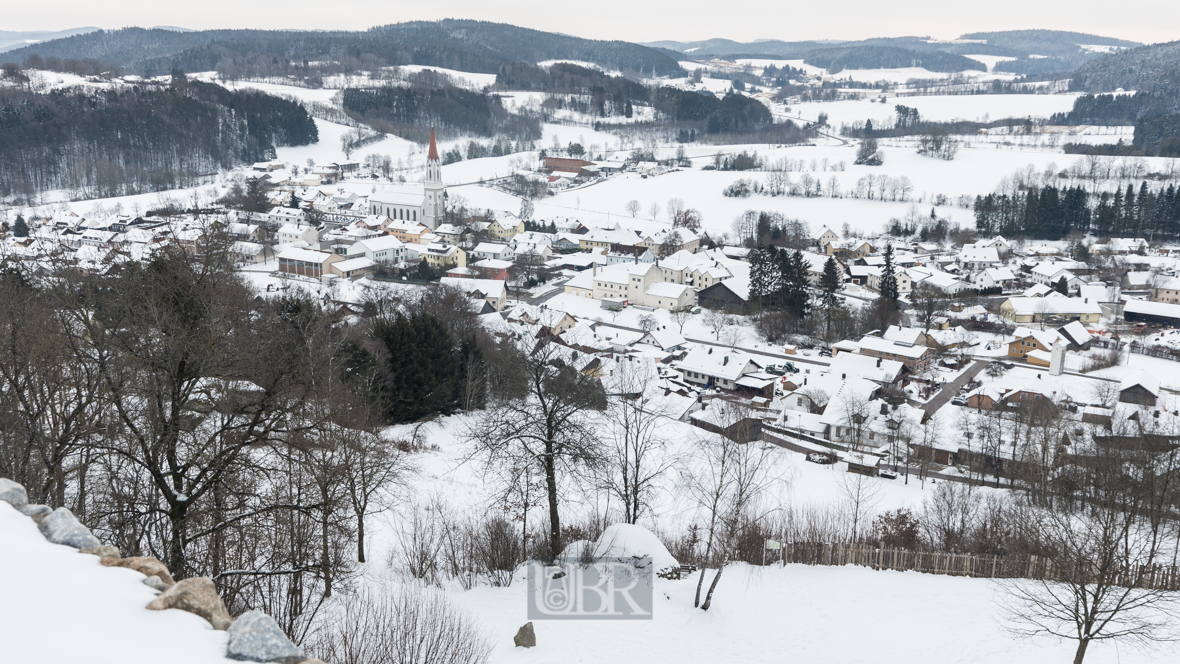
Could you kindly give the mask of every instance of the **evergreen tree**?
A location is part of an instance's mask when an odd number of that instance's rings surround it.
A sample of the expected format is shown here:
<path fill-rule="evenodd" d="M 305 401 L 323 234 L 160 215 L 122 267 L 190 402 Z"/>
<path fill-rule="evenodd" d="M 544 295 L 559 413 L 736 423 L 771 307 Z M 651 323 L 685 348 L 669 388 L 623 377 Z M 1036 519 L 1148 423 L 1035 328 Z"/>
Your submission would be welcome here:
<path fill-rule="evenodd" d="M 838 291 L 843 287 L 839 267 L 834 257 L 829 257 L 824 266 L 819 283 L 819 305 L 823 312 L 825 323 L 825 338 L 831 338 L 832 324 L 835 312 L 839 304 Z"/>
<path fill-rule="evenodd" d="M 799 249 L 789 253 L 785 250 L 781 252 L 785 258 L 784 263 L 786 267 L 784 278 L 784 303 L 787 310 L 800 320 L 807 316 L 810 308 L 810 297 L 808 275 L 808 263 Z"/>
<path fill-rule="evenodd" d="M 287 207 L 293 209 L 300 209 L 301 200 L 297 197 L 296 192 L 292 190 L 290 198 L 287 204 Z"/>
<path fill-rule="evenodd" d="M 1062 276 L 1055 285 L 1054 289 L 1061 294 L 1068 296 L 1068 284 L 1065 276 Z"/>
<path fill-rule="evenodd" d="M 887 244 L 884 256 L 884 261 L 880 286 L 880 298 L 896 310 L 899 297 L 900 298 L 893 260 L 893 250 L 891 244 Z"/>
<path fill-rule="evenodd" d="M 749 296 L 754 303 L 757 311 L 761 312 L 767 292 L 767 266 L 763 249 L 761 247 L 750 253 L 749 260 L 750 264 L 749 273 Z"/>
<path fill-rule="evenodd" d="M 23 217 L 23 216 L 18 215 L 12 228 L 14 237 L 19 238 L 26 238 L 29 234 L 29 229 L 27 223 Z"/>
<path fill-rule="evenodd" d="M 394 319 L 380 322 L 374 325 L 373 336 L 380 342 L 384 357 L 383 395 L 386 409 L 392 422 L 411 422 L 434 413 L 450 414 L 459 408 L 464 380 L 464 369 L 456 343 L 444 324 L 436 316 L 421 313 L 410 316 L 400 315 Z"/>

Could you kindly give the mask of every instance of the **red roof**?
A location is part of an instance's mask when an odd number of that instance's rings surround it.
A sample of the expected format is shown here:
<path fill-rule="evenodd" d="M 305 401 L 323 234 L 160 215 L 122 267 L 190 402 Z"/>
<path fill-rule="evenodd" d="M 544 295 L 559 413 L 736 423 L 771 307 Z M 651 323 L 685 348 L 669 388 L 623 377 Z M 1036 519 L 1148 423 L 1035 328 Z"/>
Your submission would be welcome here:
<path fill-rule="evenodd" d="M 431 129 L 429 150 L 428 155 L 428 160 L 432 160 L 436 161 L 439 160 L 439 157 L 436 144 L 434 131 L 433 126 Z"/>

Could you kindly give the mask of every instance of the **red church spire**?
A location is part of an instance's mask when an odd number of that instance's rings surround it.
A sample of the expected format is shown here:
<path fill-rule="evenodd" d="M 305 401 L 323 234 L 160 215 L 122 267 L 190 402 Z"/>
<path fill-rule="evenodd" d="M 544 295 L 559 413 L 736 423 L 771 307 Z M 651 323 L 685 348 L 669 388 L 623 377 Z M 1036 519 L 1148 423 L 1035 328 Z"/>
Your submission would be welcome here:
<path fill-rule="evenodd" d="M 436 144 L 433 125 L 431 129 L 428 157 L 428 160 L 435 161 L 439 160 L 439 156 Z"/>

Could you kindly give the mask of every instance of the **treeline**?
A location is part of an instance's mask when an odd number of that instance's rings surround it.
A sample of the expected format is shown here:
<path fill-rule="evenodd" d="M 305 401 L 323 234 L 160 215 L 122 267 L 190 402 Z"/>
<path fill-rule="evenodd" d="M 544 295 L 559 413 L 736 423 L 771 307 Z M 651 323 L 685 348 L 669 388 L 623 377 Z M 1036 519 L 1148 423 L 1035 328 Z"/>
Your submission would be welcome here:
<path fill-rule="evenodd" d="M 148 76 L 167 75 L 174 67 L 189 71 L 223 70 L 244 75 L 313 78 L 328 73 L 344 73 L 397 65 L 417 64 L 474 72 L 495 73 L 503 62 L 536 62 L 559 59 L 595 62 L 609 69 L 669 76 L 680 71 L 677 61 L 659 50 L 627 42 L 590 40 L 501 24 L 467 20 L 445 20 L 436 22 L 411 22 L 375 27 L 365 31 L 320 31 L 215 30 L 183 32 L 164 29 L 127 28 L 111 31 L 99 31 L 34 44 L 13 51 L 8 55 L 18 63 L 30 55 L 117 63 L 130 72 Z"/>
<path fill-rule="evenodd" d="M 1174 184 L 1160 191 L 1151 189 L 1145 181 L 1137 189 L 1129 184 L 1124 190 L 1094 194 L 1079 186 L 1059 188 L 1053 186 L 1029 188 L 1016 194 L 995 193 L 977 198 L 974 207 L 977 231 L 984 236 L 999 234 L 1011 237 L 1057 240 L 1074 233 L 1099 235 L 1142 236 L 1158 240 L 1180 239 L 1180 198 Z"/>
<path fill-rule="evenodd" d="M 554 96 L 546 97 L 543 105 L 548 108 L 570 108 L 577 111 L 602 117 L 615 116 L 632 117 L 634 101 L 646 105 L 652 92 L 644 85 L 621 76 L 609 76 L 597 70 L 568 63 L 556 63 L 547 68 L 525 63 L 506 63 L 500 67 L 496 81 L 496 88 L 504 90 L 519 90 L 547 92 Z M 571 95 L 567 99 L 557 95 Z"/>
<path fill-rule="evenodd" d="M 540 122 L 536 118 L 510 113 L 504 108 L 498 96 L 455 87 L 430 88 L 415 86 L 392 86 L 366 89 L 349 88 L 342 92 L 342 106 L 350 116 L 369 125 L 379 131 L 421 141 L 432 124 L 444 130 L 444 134 L 474 134 L 487 137 L 502 136 L 515 140 L 535 141 L 541 138 Z"/>
<path fill-rule="evenodd" d="M 923 52 L 892 46 L 863 45 L 852 47 L 844 47 L 821 49 L 809 52 L 803 60 L 807 64 L 826 69 L 831 75 L 847 69 L 871 69 L 921 67 L 934 72 L 986 71 L 987 67 L 983 63 L 957 54 L 933 51 Z"/>
<path fill-rule="evenodd" d="M 16 89 L 0 89 L 0 195 L 28 200 L 42 192 L 62 188 L 97 198 L 190 186 L 200 175 L 273 156 L 275 146 L 312 144 L 318 137 L 314 122 L 298 104 L 257 92 L 230 91 L 215 85 L 186 81 L 180 75 L 167 87 L 139 86 L 98 91 L 80 89 L 58 90 L 42 94 Z"/>
<path fill-rule="evenodd" d="M 770 110 L 763 104 L 755 99 L 731 92 L 720 99 L 711 94 L 704 94 L 667 87 L 662 87 L 655 91 L 652 101 L 656 111 L 675 121 L 697 125 L 707 134 L 745 134 L 754 133 L 775 124 Z M 786 128 L 795 128 L 795 124 L 788 122 L 780 123 Z"/>

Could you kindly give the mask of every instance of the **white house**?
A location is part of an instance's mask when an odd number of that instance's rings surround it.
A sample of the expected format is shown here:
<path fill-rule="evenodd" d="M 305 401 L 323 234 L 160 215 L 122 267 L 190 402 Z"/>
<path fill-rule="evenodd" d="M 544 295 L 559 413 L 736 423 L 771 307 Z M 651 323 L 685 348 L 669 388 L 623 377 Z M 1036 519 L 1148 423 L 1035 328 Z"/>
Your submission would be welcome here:
<path fill-rule="evenodd" d="M 512 248 L 505 244 L 486 242 L 481 242 L 472 249 L 471 253 L 474 260 L 494 259 L 496 260 L 513 261 L 515 257 Z"/>
<path fill-rule="evenodd" d="M 405 244 L 392 235 L 385 235 L 361 240 L 350 245 L 345 254 L 348 258 L 365 257 L 380 265 L 390 265 L 410 260 L 408 250 Z"/>
<path fill-rule="evenodd" d="M 975 277 L 975 284 L 977 288 L 984 289 L 998 287 L 1005 289 L 1011 288 L 1015 283 L 1015 275 L 1010 268 L 1004 267 L 995 267 L 986 269 L 978 273 Z"/>
<path fill-rule="evenodd" d="M 319 242 L 320 236 L 318 231 L 312 227 L 295 224 L 284 224 L 279 230 L 276 236 L 277 244 L 288 244 L 296 242 L 305 242 L 311 247 Z"/>

